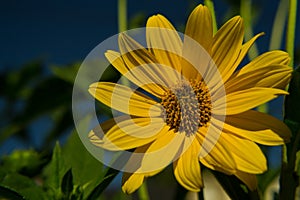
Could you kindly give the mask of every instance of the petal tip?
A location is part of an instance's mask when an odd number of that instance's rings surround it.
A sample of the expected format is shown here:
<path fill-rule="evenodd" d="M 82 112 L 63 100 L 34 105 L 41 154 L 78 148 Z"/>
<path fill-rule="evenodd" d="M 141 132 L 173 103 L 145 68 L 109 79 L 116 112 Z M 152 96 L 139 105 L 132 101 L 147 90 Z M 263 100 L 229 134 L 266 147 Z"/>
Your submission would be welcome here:
<path fill-rule="evenodd" d="M 91 130 L 88 135 L 88 137 L 92 144 L 97 145 L 95 146 L 100 146 L 104 144 L 104 141 L 93 131 L 95 130 Z"/>

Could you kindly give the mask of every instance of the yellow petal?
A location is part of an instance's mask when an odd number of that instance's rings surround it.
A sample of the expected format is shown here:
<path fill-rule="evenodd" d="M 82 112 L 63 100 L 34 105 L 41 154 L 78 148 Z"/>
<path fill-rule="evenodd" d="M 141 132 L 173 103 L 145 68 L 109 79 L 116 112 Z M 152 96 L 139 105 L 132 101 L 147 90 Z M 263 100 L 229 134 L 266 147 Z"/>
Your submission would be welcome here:
<path fill-rule="evenodd" d="M 113 83 L 107 82 L 97 82 L 99 83 L 94 83 L 90 85 L 89 90 L 90 94 L 98 100 L 108 106 L 121 112 L 131 115 L 147 117 L 152 116 L 161 116 L 161 108 L 160 104 L 143 94 L 139 92 L 133 90 L 128 87 L 121 85 Z"/>
<path fill-rule="evenodd" d="M 193 11 L 189 17 L 186 28 L 184 38 L 183 48 L 182 55 L 183 59 L 181 61 L 182 68 L 182 72 L 183 76 L 189 79 L 201 80 L 203 77 L 211 89 L 217 83 L 222 83 L 222 79 L 217 70 L 210 54 L 213 40 L 212 21 L 211 15 L 207 7 L 202 5 L 198 5 Z"/>
<path fill-rule="evenodd" d="M 182 55 L 181 63 L 179 64 L 182 66 L 181 71 L 182 75 L 188 80 L 197 80 L 199 81 L 203 78 L 201 77 L 205 78 L 206 82 L 210 83 L 216 79 L 211 79 L 211 77 L 203 77 L 205 76 L 209 70 L 210 74 L 215 75 L 215 73 L 214 72 L 218 70 L 215 66 L 211 67 L 210 64 L 212 63 L 212 59 L 208 52 L 196 41 L 193 39 L 185 35 L 184 40 Z"/>
<path fill-rule="evenodd" d="M 214 103 L 213 113 L 218 115 L 219 114 L 224 114 L 223 112 L 226 106 L 226 112 L 227 115 L 232 115 L 241 113 L 256 107 L 273 99 L 280 95 L 288 94 L 286 91 L 278 89 L 272 88 L 266 88 L 254 87 L 256 88 L 252 88 L 227 94 L 226 97 L 226 104 L 225 106 L 223 99 L 221 100 L 216 100 L 215 105 Z"/>
<path fill-rule="evenodd" d="M 165 168 L 156 169 L 152 171 L 142 173 L 141 170 L 140 170 L 143 158 L 146 154 L 148 149 L 152 143 L 148 143 L 148 144 L 141 146 L 137 147 L 131 155 L 123 169 L 123 171 L 134 173 L 142 174 L 146 177 L 154 176 L 155 175 L 162 171 Z M 164 134 L 163 132 L 162 134 Z"/>
<path fill-rule="evenodd" d="M 231 115 L 226 117 L 226 122 L 224 125 L 224 130 L 225 130 L 240 137 L 242 137 L 261 144 L 268 145 L 280 145 L 285 143 L 289 141 L 291 136 L 291 132 L 289 128 L 281 121 L 269 115 L 252 110 L 251 110 L 235 115 Z"/>
<path fill-rule="evenodd" d="M 245 73 L 248 73 L 252 71 L 258 70 L 259 68 L 263 68 L 270 65 L 288 65 L 290 61 L 289 55 L 286 52 L 278 50 L 274 50 L 265 53 L 259 56 L 245 66 L 240 70 L 238 71 L 237 75 L 241 75 Z"/>
<path fill-rule="evenodd" d="M 107 121 L 102 124 L 94 129 L 89 133 L 89 137 L 92 143 L 102 148 L 113 151 L 118 151 L 132 149 L 146 144 L 151 142 L 157 138 L 159 134 L 164 133 L 168 131 L 169 127 L 163 126 L 163 119 L 154 118 L 149 125 L 149 119 L 145 118 L 139 118 L 127 119 L 123 116 Z M 105 135 L 102 134 L 104 130 Z"/>
<path fill-rule="evenodd" d="M 240 64 L 248 52 L 251 47 L 254 43 L 258 37 L 262 36 L 265 33 L 259 33 L 247 42 L 242 46 L 238 57 L 234 63 L 233 67 L 232 65 L 232 71 L 233 69 L 235 70 Z M 223 91 L 224 84 L 224 80 L 220 80 L 220 79 L 217 75 L 217 74 L 214 70 L 210 70 L 207 76 L 208 76 L 206 80 L 212 80 L 215 82 L 213 83 L 209 83 L 210 85 L 214 85 L 212 86 L 210 91 L 213 92 L 217 91 L 216 95 L 222 95 Z M 235 78 L 233 81 L 233 78 L 228 78 L 228 80 L 225 84 L 225 86 L 231 86 L 229 85 L 235 84 Z M 226 87 L 226 91 L 228 92 L 231 91 Z M 231 76 L 235 77 L 233 76 L 237 73 L 235 73 Z M 221 87 L 222 89 L 218 91 Z M 243 84 L 246 84 L 244 81 Z M 246 80 L 249 81 L 249 79 Z"/>
<path fill-rule="evenodd" d="M 260 149 L 254 142 L 236 137 L 236 136 L 228 134 L 222 134 L 220 138 L 219 139 L 220 142 L 228 144 L 228 148 L 232 153 L 234 159 L 237 165 L 237 169 L 241 171 L 249 173 L 256 174 L 262 173 L 267 170 L 267 162 L 265 157 Z"/>
<path fill-rule="evenodd" d="M 199 192 L 203 185 L 201 174 L 200 165 L 198 158 L 199 153 L 201 148 L 200 145 L 197 140 L 194 140 L 188 149 L 181 155 L 177 161 L 175 161 L 173 165 L 174 169 L 174 174 L 177 181 L 184 187 L 188 190 L 191 191 L 195 192 Z M 186 138 L 189 139 L 191 138 Z"/>
<path fill-rule="evenodd" d="M 235 70 L 237 66 L 234 64 L 237 59 L 239 55 L 240 50 L 242 46 L 244 31 L 243 20 L 238 16 L 228 21 L 226 24 L 224 24 L 216 34 L 213 39 L 212 53 L 212 57 L 217 65 L 225 83 L 229 77 L 230 77 Z"/>
<path fill-rule="evenodd" d="M 119 71 L 122 75 L 127 73 L 130 69 L 126 66 L 122 58 L 120 53 L 115 51 L 109 50 L 105 52 L 105 56 L 110 63 Z"/>
<path fill-rule="evenodd" d="M 220 82 L 219 80 L 222 80 L 220 75 L 218 80 L 214 80 L 217 78 L 211 76 L 216 76 L 216 70 L 218 75 L 219 73 L 217 68 L 215 65 L 211 66 L 213 64 L 214 64 L 212 59 L 208 51 L 198 42 L 192 38 L 185 34 L 184 39 L 182 55 L 181 63 L 180 63 L 182 67 L 181 72 L 184 77 L 189 80 L 196 80 L 200 81 L 203 76 L 204 80 L 212 85 L 212 81 Z"/>
<path fill-rule="evenodd" d="M 242 182 L 246 184 L 248 188 L 252 191 L 256 189 L 257 189 L 257 179 L 255 174 L 252 174 L 240 171 L 237 171 L 235 174 L 236 177 L 239 178 Z"/>
<path fill-rule="evenodd" d="M 242 45 L 239 55 L 232 68 L 236 69 L 240 64 L 245 57 L 249 50 L 257 39 L 261 36 L 265 34 L 264 33 L 260 33 L 256 35 L 247 42 L 246 43 Z"/>
<path fill-rule="evenodd" d="M 198 131 L 196 137 L 202 147 L 201 152 L 205 146 L 209 146 L 209 148 L 203 150 L 208 152 L 207 153 L 206 155 L 200 155 L 199 159 L 202 164 L 211 169 L 223 172 L 227 174 L 232 174 L 236 172 L 236 164 L 232 154 L 229 147 L 229 144 L 227 144 L 222 141 L 216 140 L 210 138 L 210 135 L 219 135 L 221 130 L 216 127 L 209 128 L 210 132 L 206 132 L 209 130 L 206 128 L 201 127 Z M 208 136 L 205 137 L 206 133 Z M 206 144 L 209 143 L 210 141 L 210 144 Z M 221 135 L 223 134 L 222 132 Z"/>
<path fill-rule="evenodd" d="M 147 22 L 146 29 L 146 37 L 148 46 L 155 57 L 159 63 L 172 67 L 180 72 L 181 67 L 180 64 L 180 58 L 182 50 L 182 42 L 177 32 L 170 22 L 162 15 L 156 15 L 149 18 Z"/>
<path fill-rule="evenodd" d="M 224 131 L 229 134 L 231 134 L 237 137 L 242 137 L 243 139 L 247 139 L 260 144 L 273 146 L 280 145 L 284 144 L 285 140 L 271 130 L 270 130 L 248 131 L 250 130 L 240 129 L 235 127 L 228 124 L 224 124 Z"/>
<path fill-rule="evenodd" d="M 269 87 L 281 89 L 284 89 L 288 83 L 291 77 L 292 69 L 292 68 L 286 65 L 270 65 L 263 67 L 259 67 L 257 70 L 245 72 L 238 75 L 232 78 L 226 83 L 225 82 L 226 92 L 229 93 L 254 87 Z"/>
<path fill-rule="evenodd" d="M 105 54 L 106 57 L 111 64 L 123 75 L 136 85 L 142 88 L 146 91 L 156 96 L 156 97 L 160 97 L 166 92 L 161 84 L 155 84 L 154 83 L 159 81 L 150 79 L 151 77 L 146 74 L 147 75 L 142 74 L 141 70 L 134 70 L 135 74 L 135 76 L 133 76 L 131 70 L 133 69 L 131 65 L 127 66 L 122 58 L 120 53 L 110 50 L 108 50 Z M 146 84 L 147 83 L 153 83 L 153 84 Z M 139 78 L 139 77 L 143 77 L 144 78 Z"/>
<path fill-rule="evenodd" d="M 212 18 L 209 10 L 206 6 L 200 5 L 199 4 L 192 12 L 189 17 L 186 25 L 185 34 L 195 40 L 201 45 L 210 53 L 210 49 L 213 37 Z"/>
<path fill-rule="evenodd" d="M 210 81 L 207 83 L 209 86 L 210 90 L 212 93 L 217 92 L 216 94 L 217 96 L 223 93 L 223 89 L 224 83 L 226 84 L 224 85 L 230 85 L 229 83 L 227 84 L 227 82 L 225 83 L 224 81 L 228 80 L 228 82 L 230 81 L 230 83 L 234 83 L 234 81 L 232 81 L 232 78 L 227 77 L 226 80 L 219 77 L 218 72 L 213 68 L 215 67 L 209 67 L 209 65 L 207 65 L 207 72 L 204 77 L 205 79 Z M 256 40 L 258 38 L 263 35 L 264 35 L 264 33 L 260 33 L 256 35 L 242 46 L 240 50 L 238 58 L 235 61 L 231 69 L 232 70 L 234 71 L 240 64 L 248 52 L 249 50 Z M 205 63 L 207 63 L 207 59 L 203 59 L 204 58 L 202 55 L 201 59 L 206 61 L 203 62 Z M 237 73 L 235 73 L 231 76 L 235 77 L 233 76 Z M 215 64 L 209 64 L 212 66 Z M 200 63 L 204 63 L 202 62 L 204 61 L 200 62 Z M 196 55 L 199 57 L 201 57 L 200 56 Z M 219 89 L 222 88 L 221 90 Z"/>
<path fill-rule="evenodd" d="M 146 152 L 143 158 L 141 165 L 141 167 L 138 172 L 143 173 L 147 173 L 162 169 L 169 165 L 175 159 L 176 159 L 181 155 L 182 151 L 180 151 L 180 149 L 184 140 L 185 136 L 184 134 L 176 133 L 172 130 L 168 132 L 160 135 L 149 147 Z"/>
<path fill-rule="evenodd" d="M 174 81 L 176 82 L 178 79 L 178 71 L 173 69 L 171 66 L 163 66 L 164 62 L 160 64 L 158 60 L 153 55 L 137 42 L 130 37 L 124 33 L 119 35 L 119 47 L 124 61 L 128 68 L 131 69 L 131 75 L 144 82 L 149 79 L 151 80 L 150 83 L 160 84 L 163 86 L 168 86 L 173 85 Z M 134 73 L 132 70 L 139 66 L 143 68 L 140 70 L 137 69 Z M 164 72 L 168 69 L 168 73 Z M 144 79 L 147 77 L 148 75 L 148 79 Z M 148 83 L 150 82 L 146 82 L 146 84 Z"/>
<path fill-rule="evenodd" d="M 135 174 L 129 173 L 124 173 L 122 179 L 122 189 L 124 193 L 129 194 L 130 194 L 136 191 L 142 184 L 144 180 L 144 176 L 143 174 L 133 173 Z"/>

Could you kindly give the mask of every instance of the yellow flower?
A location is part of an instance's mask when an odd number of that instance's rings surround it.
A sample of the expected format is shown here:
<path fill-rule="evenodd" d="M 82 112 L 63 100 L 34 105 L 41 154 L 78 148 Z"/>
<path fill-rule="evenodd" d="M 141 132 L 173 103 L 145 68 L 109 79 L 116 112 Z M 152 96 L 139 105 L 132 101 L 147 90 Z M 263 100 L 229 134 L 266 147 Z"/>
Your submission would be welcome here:
<path fill-rule="evenodd" d="M 89 92 L 98 100 L 110 107 L 128 115 L 117 117 L 107 121 L 100 125 L 105 134 L 100 137 L 95 129 L 90 132 L 89 137 L 94 144 L 108 150 L 115 151 L 135 149 L 133 153 L 140 153 L 140 157 L 129 158 L 128 164 L 135 169 L 130 172 L 124 172 L 122 190 L 127 193 L 131 193 L 140 187 L 145 178 L 157 174 L 169 164 L 173 162 L 174 174 L 177 180 L 182 186 L 191 191 L 199 191 L 203 186 L 200 167 L 200 163 L 211 169 L 234 175 L 246 184 L 251 190 L 255 189 L 257 184 L 255 174 L 262 173 L 268 169 L 265 157 L 256 143 L 267 145 L 282 145 L 290 139 L 290 131 L 282 122 L 271 116 L 252 109 L 279 96 L 288 94 L 284 89 L 289 81 L 292 70 L 288 67 L 289 57 L 287 53 L 277 50 L 264 53 L 240 69 L 238 68 L 251 46 L 261 34 L 257 35 L 243 45 L 244 28 L 242 19 L 238 16 L 231 19 L 220 28 L 217 33 L 213 36 L 211 15 L 207 7 L 200 5 L 193 10 L 187 21 L 184 39 L 179 35 L 169 21 L 161 15 L 156 15 L 149 18 L 146 27 L 146 39 L 148 48 L 143 47 L 126 34 L 120 34 L 119 39 L 120 52 L 108 50 L 105 55 L 115 68 L 133 83 L 148 93 L 140 92 L 119 84 L 107 82 L 99 82 L 90 85 Z"/>

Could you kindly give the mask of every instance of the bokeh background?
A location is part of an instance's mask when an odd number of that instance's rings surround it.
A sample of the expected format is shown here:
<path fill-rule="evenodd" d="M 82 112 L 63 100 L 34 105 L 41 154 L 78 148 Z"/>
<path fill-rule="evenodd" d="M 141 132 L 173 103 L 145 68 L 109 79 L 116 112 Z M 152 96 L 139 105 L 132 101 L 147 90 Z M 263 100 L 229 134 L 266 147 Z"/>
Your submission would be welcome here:
<path fill-rule="evenodd" d="M 92 49 L 105 39 L 118 33 L 117 0 L 105 1 L 86 1 L 76 0 L 72 1 L 48 0 L 43 1 L 31 0 L 26 1 L 10 0 L 11 1 L 0 1 L 0 147 L 1 164 L 17 150 L 31 150 L 43 153 L 45 159 L 49 158 L 57 140 L 63 146 L 74 132 L 74 127 L 71 108 L 72 85 L 80 64 Z M 127 8 L 128 14 L 128 29 L 145 26 L 147 18 L 152 15 L 160 13 L 167 17 L 179 31 L 183 31 L 188 15 L 194 7 L 203 1 L 188 0 L 172 1 L 148 0 L 128 0 Z M 279 4 L 279 0 L 252 0 L 253 33 L 265 32 L 266 34 L 257 41 L 257 47 L 260 54 L 270 49 L 270 40 L 275 17 Z M 218 27 L 220 27 L 226 20 L 240 13 L 240 0 L 214 0 Z M 270 169 L 277 169 L 280 164 L 280 148 L 263 148 L 268 155 Z M 278 118 L 282 118 L 282 106 L 283 98 L 270 103 L 268 112 Z M 300 39 L 297 35 L 300 31 L 300 20 L 298 20 L 296 29 L 295 54 L 295 66 L 299 65 L 300 55 Z M 120 77 L 117 72 L 111 71 L 105 79 L 115 81 Z M 280 49 L 285 50 L 285 42 L 283 38 Z M 120 184 L 116 183 L 112 184 L 118 188 Z M 109 113 L 102 113 L 109 118 Z"/>

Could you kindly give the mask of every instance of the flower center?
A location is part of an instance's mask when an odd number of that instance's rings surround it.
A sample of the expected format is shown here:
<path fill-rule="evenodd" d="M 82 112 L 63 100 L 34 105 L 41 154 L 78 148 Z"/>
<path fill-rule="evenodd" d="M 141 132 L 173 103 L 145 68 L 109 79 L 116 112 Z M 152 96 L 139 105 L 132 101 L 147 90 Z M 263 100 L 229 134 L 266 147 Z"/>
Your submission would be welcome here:
<path fill-rule="evenodd" d="M 162 114 L 165 119 L 167 124 L 172 128 L 170 129 L 175 129 L 175 132 L 185 132 L 187 136 L 194 134 L 198 129 L 199 127 L 206 126 L 210 120 L 211 116 L 211 98 L 206 85 L 203 81 L 192 81 L 190 82 L 182 82 L 176 85 L 166 92 L 161 99 L 161 104 L 164 108 Z"/>

